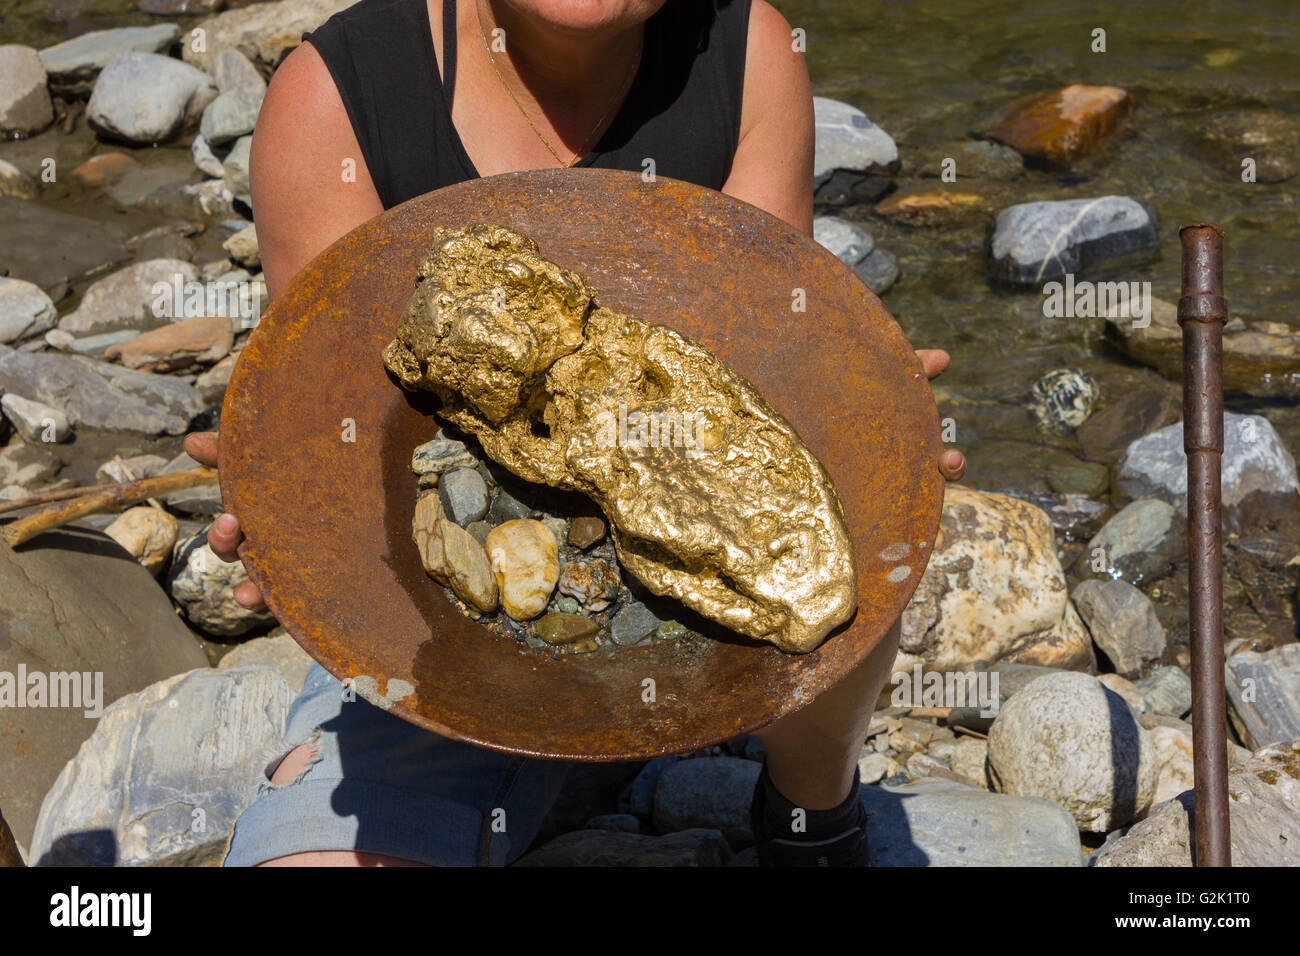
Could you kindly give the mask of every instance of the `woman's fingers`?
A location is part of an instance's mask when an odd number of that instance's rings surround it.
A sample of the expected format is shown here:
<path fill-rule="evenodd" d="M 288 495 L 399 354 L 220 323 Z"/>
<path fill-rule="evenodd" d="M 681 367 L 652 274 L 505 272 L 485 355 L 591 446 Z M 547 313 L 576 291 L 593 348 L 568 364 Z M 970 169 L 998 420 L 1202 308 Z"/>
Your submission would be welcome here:
<path fill-rule="evenodd" d="M 966 459 L 962 453 L 954 449 L 946 449 L 939 455 L 939 468 L 942 475 L 949 481 L 959 481 L 963 476 L 966 470 Z"/>
<path fill-rule="evenodd" d="M 218 461 L 218 433 L 214 431 L 188 433 L 184 439 L 184 450 L 196 461 L 200 464 L 209 467 L 217 467 Z"/>
<path fill-rule="evenodd" d="M 233 596 L 236 602 L 250 610 L 263 610 L 266 606 L 260 591 L 252 582 L 246 580 L 237 585 L 233 591 Z"/>
<path fill-rule="evenodd" d="M 231 562 L 239 560 L 237 549 L 243 538 L 238 521 L 233 514 L 223 513 L 214 520 L 208 530 L 208 542 L 213 552 L 224 561 Z"/>
<path fill-rule="evenodd" d="M 927 379 L 932 380 L 948 368 L 950 360 L 949 354 L 941 349 L 917 349 L 915 351 L 923 366 Z"/>

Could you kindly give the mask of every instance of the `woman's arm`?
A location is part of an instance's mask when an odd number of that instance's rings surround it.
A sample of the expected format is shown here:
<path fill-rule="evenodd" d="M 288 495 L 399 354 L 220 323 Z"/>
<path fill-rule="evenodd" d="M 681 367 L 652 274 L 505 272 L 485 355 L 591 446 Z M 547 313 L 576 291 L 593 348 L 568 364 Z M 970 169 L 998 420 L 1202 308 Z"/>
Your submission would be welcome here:
<path fill-rule="evenodd" d="M 364 162 L 345 107 L 322 58 L 309 42 L 297 47 L 277 69 L 271 81 L 256 124 L 250 155 L 250 183 L 259 243 L 269 296 L 273 299 L 302 268 L 337 239 L 382 212 L 382 205 Z"/>

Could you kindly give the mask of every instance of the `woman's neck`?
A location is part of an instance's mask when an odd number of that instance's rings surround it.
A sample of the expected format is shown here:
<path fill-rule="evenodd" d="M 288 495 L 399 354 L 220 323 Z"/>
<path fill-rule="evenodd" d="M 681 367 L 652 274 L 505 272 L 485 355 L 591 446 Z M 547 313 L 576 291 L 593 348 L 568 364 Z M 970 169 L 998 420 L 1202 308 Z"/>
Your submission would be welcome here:
<path fill-rule="evenodd" d="M 461 21 L 468 21 L 465 31 L 476 45 L 482 45 L 485 36 L 498 68 L 528 88 L 538 100 L 567 96 L 618 82 L 625 75 L 638 51 L 643 23 L 630 26 L 613 24 L 603 28 L 570 29 L 532 17 L 499 0 L 472 0 L 473 14 Z M 498 28 L 504 32 L 495 38 L 492 31 Z"/>

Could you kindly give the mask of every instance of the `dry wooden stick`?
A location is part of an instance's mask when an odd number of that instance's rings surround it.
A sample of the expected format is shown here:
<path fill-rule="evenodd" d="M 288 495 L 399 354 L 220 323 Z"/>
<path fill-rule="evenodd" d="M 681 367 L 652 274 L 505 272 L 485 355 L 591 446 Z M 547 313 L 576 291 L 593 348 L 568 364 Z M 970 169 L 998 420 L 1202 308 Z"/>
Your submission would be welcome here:
<path fill-rule="evenodd" d="M 45 531 L 62 526 L 87 515 L 105 512 L 188 488 L 216 483 L 218 474 L 214 468 L 198 467 L 193 469 L 112 485 L 98 486 L 93 490 L 69 501 L 56 501 L 34 513 L 14 521 L 0 529 L 0 539 L 12 547 L 16 547 Z"/>

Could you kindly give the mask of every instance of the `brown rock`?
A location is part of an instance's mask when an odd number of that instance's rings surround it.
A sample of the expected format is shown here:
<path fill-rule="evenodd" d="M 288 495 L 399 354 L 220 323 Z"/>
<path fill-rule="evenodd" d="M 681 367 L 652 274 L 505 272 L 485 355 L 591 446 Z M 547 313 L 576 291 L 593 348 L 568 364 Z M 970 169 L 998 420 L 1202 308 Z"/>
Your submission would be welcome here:
<path fill-rule="evenodd" d="M 987 205 L 983 195 L 944 189 L 937 189 L 892 197 L 873 208 L 876 213 L 888 218 L 915 225 L 931 225 L 954 220 L 967 213 L 977 211 Z"/>
<path fill-rule="evenodd" d="M 170 556 L 178 536 L 179 525 L 176 517 L 161 509 L 146 505 L 132 508 L 124 512 L 105 529 L 105 533 L 116 541 L 154 575 L 159 573 Z"/>
<path fill-rule="evenodd" d="M 234 340 L 230 318 L 219 316 L 212 316 L 175 322 L 144 333 L 126 342 L 115 345 L 106 350 L 105 357 L 111 361 L 117 361 L 129 368 L 158 372 L 176 371 L 197 364 L 210 364 L 219 361 L 229 352 Z"/>
<path fill-rule="evenodd" d="M 606 532 L 606 524 L 601 518 L 593 516 L 581 516 L 574 519 L 569 529 L 568 536 L 569 545 L 585 550 L 604 539 Z"/>
<path fill-rule="evenodd" d="M 1067 163 L 1088 153 L 1115 128 L 1119 120 L 1136 102 L 1129 94 L 1118 87 L 1072 84 L 1012 107 L 990 133 L 991 138 L 1010 146 L 1025 156 L 1055 164 Z"/>
<path fill-rule="evenodd" d="M 87 185 L 103 185 L 118 181 L 129 173 L 139 167 L 139 163 L 127 154 L 119 152 L 108 152 L 91 157 L 73 169 L 69 175 Z"/>
<path fill-rule="evenodd" d="M 599 631 L 599 625 L 593 620 L 579 615 L 562 612 L 554 612 L 546 615 L 537 621 L 535 628 L 538 636 L 549 644 L 556 645 L 570 644 L 581 639 L 590 637 Z"/>

